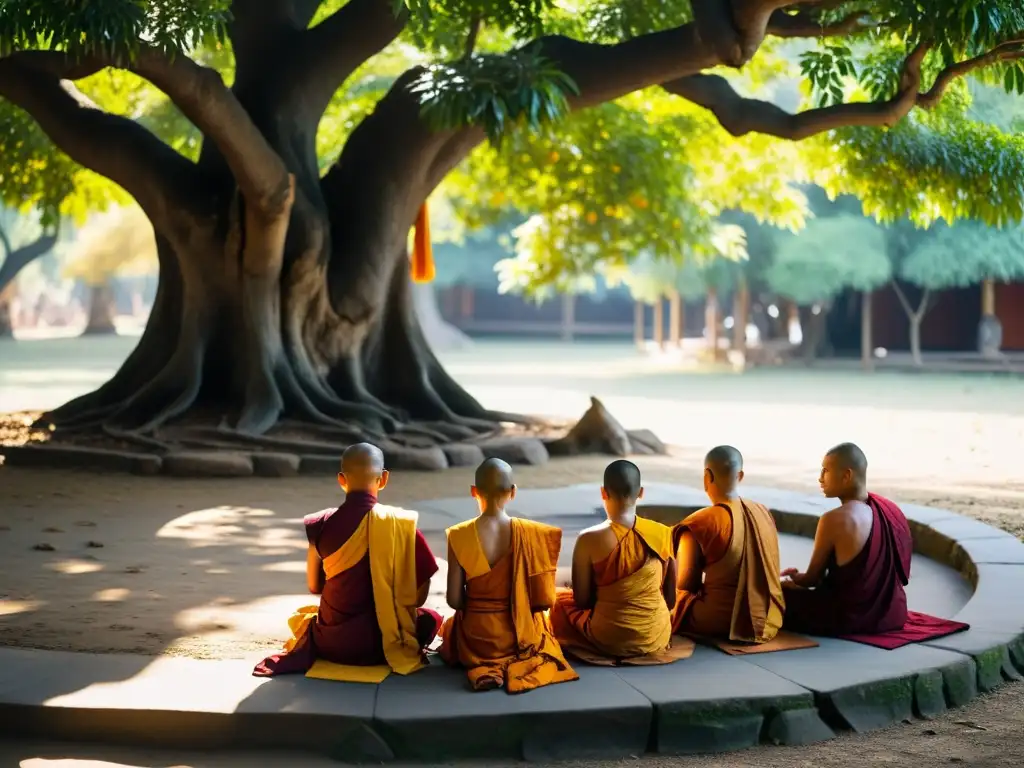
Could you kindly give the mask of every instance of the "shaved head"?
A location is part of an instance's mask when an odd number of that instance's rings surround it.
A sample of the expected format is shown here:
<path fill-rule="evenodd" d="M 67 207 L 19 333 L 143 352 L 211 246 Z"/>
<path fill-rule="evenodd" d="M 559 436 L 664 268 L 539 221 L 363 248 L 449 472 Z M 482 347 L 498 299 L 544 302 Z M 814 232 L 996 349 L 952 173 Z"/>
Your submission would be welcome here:
<path fill-rule="evenodd" d="M 633 502 L 638 496 L 641 489 L 641 474 L 639 469 L 634 463 L 627 460 L 615 460 L 606 467 L 603 478 L 603 486 L 608 493 L 618 499 Z"/>
<path fill-rule="evenodd" d="M 723 488 L 730 488 L 736 483 L 743 468 L 743 459 L 741 454 L 735 447 L 723 445 L 711 449 L 705 456 L 705 469 L 711 473 L 711 481 Z"/>
<path fill-rule="evenodd" d="M 343 481 L 346 491 L 375 490 L 386 485 L 387 479 L 383 452 L 376 446 L 369 443 L 357 443 L 346 448 L 341 457 L 340 477 Z"/>
<path fill-rule="evenodd" d="M 488 499 L 494 499 L 511 492 L 514 487 L 513 473 L 512 468 L 507 462 L 496 458 L 490 458 L 481 463 L 475 472 L 474 486 L 481 495 Z"/>
<path fill-rule="evenodd" d="M 838 468 L 842 470 L 850 470 L 855 480 L 862 484 L 866 482 L 867 460 L 863 451 L 855 444 L 847 442 L 835 446 L 827 452 L 826 457 L 830 457 L 835 461 Z"/>

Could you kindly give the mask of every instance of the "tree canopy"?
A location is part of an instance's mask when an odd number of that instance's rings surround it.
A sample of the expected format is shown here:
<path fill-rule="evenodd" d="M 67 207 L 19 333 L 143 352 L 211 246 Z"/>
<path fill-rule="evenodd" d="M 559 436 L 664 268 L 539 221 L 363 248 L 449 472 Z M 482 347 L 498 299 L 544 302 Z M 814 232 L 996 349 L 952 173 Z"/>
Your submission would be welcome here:
<path fill-rule="evenodd" d="M 427 346 L 410 306 L 408 232 L 426 200 L 439 191 L 467 225 L 492 225 L 512 214 L 532 224 L 518 232 L 513 273 L 526 292 L 621 272 L 639 257 L 674 263 L 714 264 L 721 225 L 740 212 L 788 231 L 803 227 L 808 204 L 797 183 L 815 182 L 832 194 L 855 194 L 877 218 L 1003 224 L 1024 219 L 1023 140 L 973 115 L 967 77 L 1018 95 L 1024 91 L 1024 9 L 1017 0 L 822 0 L 638 0 L 347 0 L 99 0 L 85 3 L 0 3 L 0 106 L 10 129 L 0 142 L 0 198 L 19 208 L 34 207 L 50 219 L 133 198 L 155 229 L 161 284 L 145 336 L 111 383 L 47 416 L 51 425 L 75 423 L 151 433 L 193 411 L 204 419 L 218 413 L 239 432 L 263 434 L 285 417 L 350 437 L 398 435 L 391 447 L 460 439 L 489 430 L 508 416 L 485 409 L 449 376 Z M 38 130 L 63 152 L 47 152 Z"/>
<path fill-rule="evenodd" d="M 926 238 L 921 239 L 901 263 L 899 273 L 902 278 L 922 288 L 936 290 L 975 285 L 987 279 L 999 281 L 1014 281 L 1024 278 L 1024 231 L 1020 225 L 997 230 L 972 222 L 964 222 L 951 227 L 943 226 Z"/>
<path fill-rule="evenodd" d="M 860 216 L 842 215 L 811 220 L 805 230 L 798 234 L 780 233 L 774 259 L 766 274 L 767 283 L 773 291 L 801 305 L 829 302 L 845 289 L 862 291 L 873 290 L 887 283 L 891 276 L 891 265 L 886 252 L 883 231 L 872 221 Z"/>
<path fill-rule="evenodd" d="M 113 209 L 94 217 L 79 233 L 77 240 L 69 247 L 64 270 L 64 277 L 79 280 L 90 286 L 105 285 L 114 275 L 146 274 L 155 272 L 157 265 L 157 250 L 152 227 L 144 213 L 136 205 L 124 208 Z"/>

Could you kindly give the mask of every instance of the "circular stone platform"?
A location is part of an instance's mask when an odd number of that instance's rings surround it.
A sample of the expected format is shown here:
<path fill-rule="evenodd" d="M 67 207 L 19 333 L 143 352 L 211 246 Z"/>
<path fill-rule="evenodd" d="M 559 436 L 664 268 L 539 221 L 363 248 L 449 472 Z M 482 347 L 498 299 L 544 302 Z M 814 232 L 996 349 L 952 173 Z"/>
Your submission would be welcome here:
<path fill-rule="evenodd" d="M 817 648 L 735 657 L 701 646 L 690 659 L 664 667 L 598 668 L 575 664 L 581 680 L 511 697 L 503 692 L 470 693 L 463 672 L 444 668 L 435 659 L 428 669 L 407 677 L 392 675 L 377 687 L 288 677 L 269 680 L 251 677 L 252 662 L 0 649 L 0 736 L 32 736 L 183 748 L 266 747 L 321 751 L 344 761 L 492 759 L 577 759 L 626 757 L 646 752 L 685 754 L 741 749 L 761 743 L 800 744 L 829 739 L 842 730 L 867 731 L 914 717 L 930 717 L 1024 673 L 1024 545 L 1007 533 L 943 510 L 904 505 L 916 542 L 909 595 L 910 607 L 971 623 L 971 630 L 944 639 L 891 651 L 825 638 Z M 574 534 L 599 520 L 596 486 L 519 492 L 513 512 L 565 528 L 562 565 L 569 563 Z M 825 499 L 747 486 L 744 494 L 771 507 L 781 533 L 783 566 L 805 564 L 818 516 L 831 505 Z M 673 484 L 647 485 L 644 514 L 671 523 L 704 504 L 702 492 Z M 461 497 L 413 505 L 439 519 L 455 522 L 472 514 L 472 502 Z M 435 546 L 442 531 L 428 533 Z"/>

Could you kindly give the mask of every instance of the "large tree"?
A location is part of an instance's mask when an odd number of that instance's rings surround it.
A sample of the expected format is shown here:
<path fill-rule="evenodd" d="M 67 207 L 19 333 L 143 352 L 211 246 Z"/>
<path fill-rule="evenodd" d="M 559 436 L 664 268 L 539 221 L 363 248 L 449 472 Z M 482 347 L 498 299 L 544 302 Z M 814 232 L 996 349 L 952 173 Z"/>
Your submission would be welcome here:
<path fill-rule="evenodd" d="M 591 128 L 593 159 L 600 163 L 600 141 L 615 139 L 616 100 L 651 86 L 709 111 L 732 135 L 759 133 L 796 141 L 852 125 L 862 131 L 836 136 L 854 171 L 830 176 L 832 187 L 853 174 L 866 146 L 893 156 L 879 185 L 900 179 L 900 163 L 951 162 L 899 144 L 939 131 L 959 131 L 971 163 L 990 162 L 1009 142 L 997 136 L 975 149 L 971 139 L 983 132 L 949 109 L 887 134 L 863 131 L 896 124 L 917 107 L 933 109 L 958 77 L 990 68 L 1013 90 L 1024 91 L 1024 10 L 1016 0 L 900 0 L 796 3 L 789 0 L 702 0 L 662 2 L 521 2 L 350 0 L 344 5 L 316 0 L 111 0 L 74 4 L 45 1 L 0 5 L 0 96 L 25 111 L 71 160 L 118 184 L 139 203 L 156 229 L 161 280 L 151 319 L 137 348 L 107 385 L 48 414 L 57 431 L 94 425 L 146 433 L 187 414 L 225 414 L 240 433 L 264 433 L 286 415 L 348 438 L 409 429 L 410 422 L 430 422 L 435 440 L 454 439 L 507 417 L 484 408 L 448 375 L 426 344 L 411 304 L 407 243 L 417 210 L 451 170 L 488 137 L 495 144 L 600 104 Z M 750 64 L 769 40 L 824 39 L 803 62 L 820 105 L 792 116 L 771 103 L 742 95 L 745 85 L 729 73 Z M 159 91 L 195 128 L 202 148 L 167 144 L 154 126 L 101 108 L 72 83 L 108 70 L 130 73 Z M 658 175 L 656 166 L 621 167 L 634 213 L 615 200 L 583 216 L 585 225 L 612 230 L 609 242 L 630 242 L 614 232 L 613 221 L 647 220 L 655 252 L 672 248 L 673 230 L 701 226 L 685 190 L 657 199 L 644 196 L 644 180 Z M 967 194 L 952 194 L 938 171 L 905 201 L 930 214 L 998 219 L 978 185 L 1002 184 L 1020 213 L 1019 161 L 983 172 L 959 163 Z M 331 110 L 341 110 L 351 130 L 335 153 L 317 152 L 318 124 Z M 393 78 L 370 75 L 363 65 L 398 48 L 414 65 Z M 839 104 L 856 76 L 869 86 L 874 100 Z M 719 183 L 725 186 L 758 174 L 738 158 Z M 670 114 L 650 127 L 662 133 L 685 127 Z M 526 175 L 536 158 L 524 156 L 512 172 Z M 592 163 L 576 163 L 581 181 Z"/>

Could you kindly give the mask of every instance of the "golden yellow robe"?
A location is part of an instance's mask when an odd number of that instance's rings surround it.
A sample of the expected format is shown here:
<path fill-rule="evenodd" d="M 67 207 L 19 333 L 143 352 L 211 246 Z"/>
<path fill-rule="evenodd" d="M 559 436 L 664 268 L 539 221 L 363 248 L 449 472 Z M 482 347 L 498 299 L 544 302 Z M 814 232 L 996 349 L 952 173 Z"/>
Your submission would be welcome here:
<path fill-rule="evenodd" d="M 369 551 L 375 613 L 382 635 L 384 655 L 391 670 L 404 676 L 424 667 L 423 655 L 416 632 L 417 602 L 418 590 L 415 557 L 417 512 L 378 504 L 363 519 L 342 547 L 322 561 L 327 581 L 360 563 Z M 299 609 L 288 621 L 292 636 L 285 644 L 285 651 L 291 651 L 306 638 L 312 623 L 317 618 L 319 606 L 311 605 Z M 331 679 L 362 681 L 362 674 L 347 678 L 344 665 L 331 665 L 339 670 Z"/>
<path fill-rule="evenodd" d="M 567 662 L 552 633 L 545 613 L 533 610 L 533 606 L 554 595 L 554 580 L 561 543 L 561 531 L 555 527 L 513 517 L 509 552 L 491 568 L 488 563 L 478 538 L 474 519 L 447 529 L 448 543 L 466 574 L 466 591 L 464 607 L 446 621 L 441 629 L 442 643 L 440 654 L 446 663 L 467 668 L 470 684 L 476 691 L 504 686 L 508 693 L 519 693 L 547 685 L 575 680 L 579 677 Z"/>
<path fill-rule="evenodd" d="M 781 628 L 785 606 L 780 574 L 778 534 L 771 513 L 762 505 L 748 500 L 738 499 L 728 505 L 717 505 L 697 511 L 678 524 L 674 530 L 674 542 L 685 529 L 692 533 L 702 551 L 704 563 L 704 580 L 701 589 L 694 592 L 677 590 L 677 606 L 673 613 L 673 628 L 678 632 L 748 643 L 763 643 L 774 639 Z"/>
<path fill-rule="evenodd" d="M 692 655 L 693 642 L 680 638 L 673 642 L 671 616 L 663 595 L 665 566 L 672 556 L 672 530 L 662 523 L 638 517 L 632 529 L 614 523 L 610 526 L 620 542 L 615 550 L 594 566 L 598 595 L 592 609 L 577 608 L 572 589 L 560 590 L 550 615 L 553 632 L 565 652 L 586 662 L 597 664 L 666 664 Z"/>

